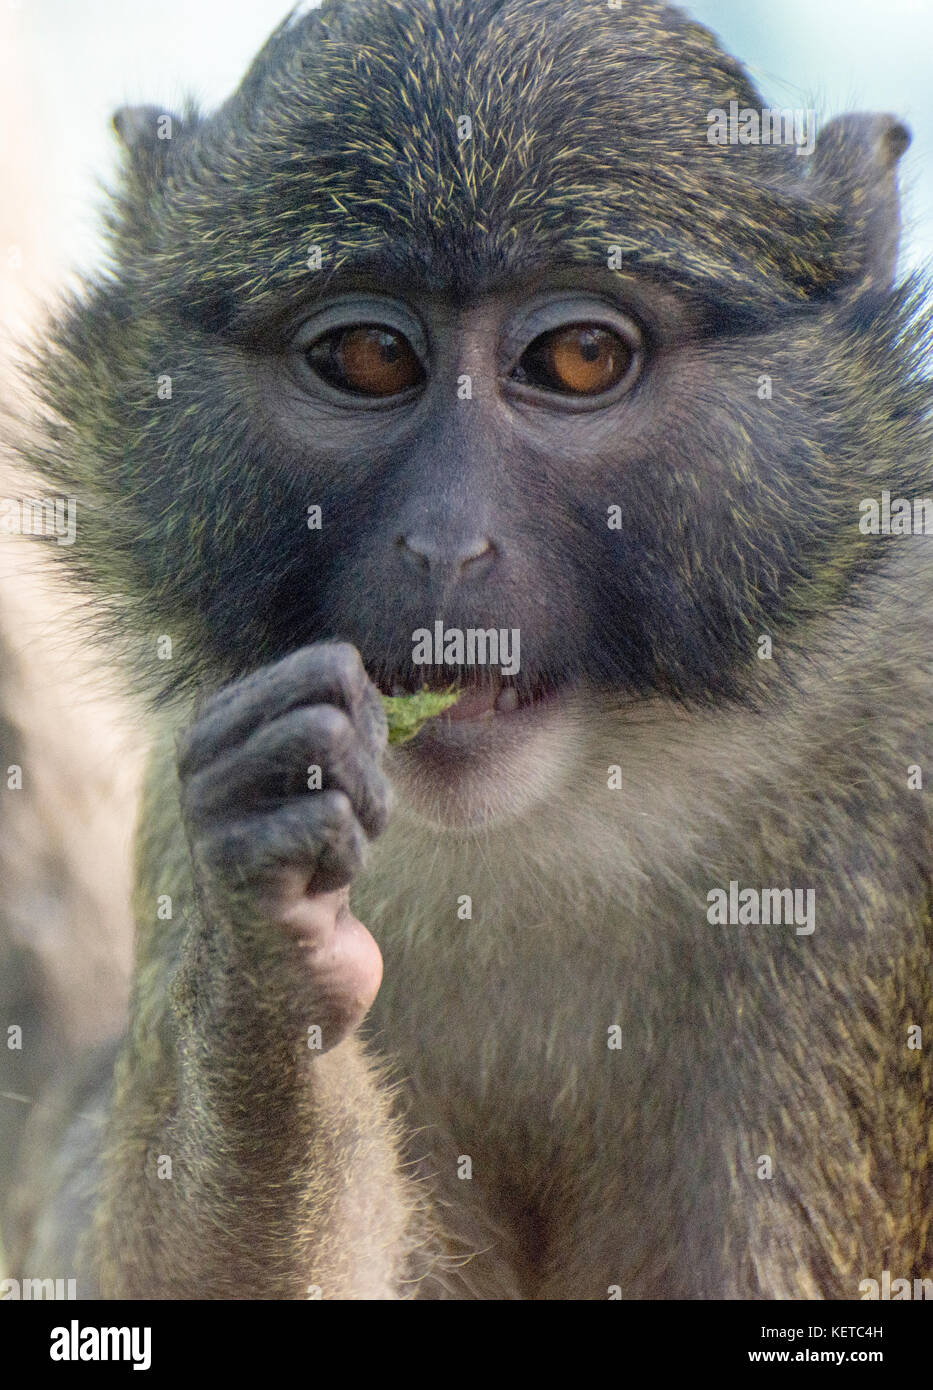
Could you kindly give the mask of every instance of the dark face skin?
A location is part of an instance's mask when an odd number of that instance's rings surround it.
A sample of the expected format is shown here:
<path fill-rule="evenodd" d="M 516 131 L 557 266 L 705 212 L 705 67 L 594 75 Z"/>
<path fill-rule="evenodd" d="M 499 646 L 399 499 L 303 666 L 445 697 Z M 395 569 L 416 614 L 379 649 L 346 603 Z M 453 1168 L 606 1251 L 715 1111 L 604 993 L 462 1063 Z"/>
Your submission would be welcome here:
<path fill-rule="evenodd" d="M 306 477 L 307 497 L 325 507 L 323 529 L 307 538 L 306 559 L 291 588 L 300 612 L 303 588 L 317 594 L 325 627 L 309 626 L 306 637 L 342 635 L 358 646 L 379 685 L 418 689 L 426 674 L 411 664 L 412 633 L 441 619 L 448 627 L 519 628 L 522 637 L 522 670 L 511 679 L 522 712 L 600 672 L 587 652 L 604 638 L 594 628 L 593 588 L 607 577 L 598 551 L 611 543 L 605 507 L 617 498 L 624 504 L 626 474 L 656 428 L 645 376 L 658 368 L 660 344 L 687 343 L 698 328 L 673 300 L 657 302 L 667 312 L 650 315 L 634 285 L 626 295 L 614 278 L 551 274 L 462 306 L 412 290 L 388 296 L 362 287 L 333 292 L 296 315 L 278 350 L 251 360 L 248 389 L 273 454 L 289 461 L 270 478 L 273 485 Z M 627 458 L 621 458 L 617 440 L 623 428 L 628 436 Z M 428 681 L 444 685 L 451 674 L 439 668 Z"/>
<path fill-rule="evenodd" d="M 628 457 L 636 459 L 656 425 L 644 375 L 658 368 L 661 350 L 695 341 L 701 325 L 670 296 L 649 296 L 633 282 L 621 290 L 617 277 L 572 273 L 550 274 L 458 307 L 442 295 L 384 294 L 362 284 L 331 292 L 318 304 L 290 316 L 272 352 L 261 356 L 247 386 L 274 452 L 287 455 L 289 475 L 311 478 L 308 495 L 326 508 L 323 530 L 308 536 L 307 572 L 296 575 L 291 594 L 313 591 L 320 601 L 321 623 L 303 629 L 308 639 L 338 635 L 356 644 L 372 677 L 386 694 L 457 681 L 466 691 L 452 714 L 431 723 L 397 761 L 431 788 L 458 776 L 496 780 L 510 751 L 509 771 L 561 714 L 568 700 L 601 676 L 593 656 L 606 641 L 595 620 L 594 591 L 605 578 L 608 501 L 626 492 L 617 441 L 622 428 L 628 434 Z M 522 654 L 520 672 L 503 680 L 497 669 L 412 666 L 412 633 L 442 620 L 447 627 L 519 629 Z M 284 623 L 277 638 L 287 651 L 290 635 Z M 467 399 L 457 390 L 468 378 Z"/>
<path fill-rule="evenodd" d="M 769 509 L 782 504 L 773 468 L 785 468 L 789 485 L 804 460 L 769 458 L 764 478 L 736 478 L 725 409 L 730 389 L 754 401 L 754 378 L 746 362 L 748 323 L 696 295 L 687 297 L 636 275 L 567 268 L 513 281 L 463 304 L 396 283 L 390 296 L 368 280 L 343 275 L 320 300 L 279 316 L 236 319 L 226 332 L 238 346 L 233 364 L 219 367 L 263 442 L 265 492 L 293 533 L 308 504 L 323 506 L 323 528 L 281 545 L 294 558 L 264 621 L 277 655 L 317 638 L 341 637 L 358 646 L 370 675 L 385 692 L 448 684 L 454 676 L 485 691 L 427 729 L 405 754 L 442 779 L 484 761 L 493 777 L 506 744 L 512 751 L 558 716 L 570 698 L 637 699 L 659 692 L 698 697 L 728 687 L 732 667 L 753 656 L 751 641 L 735 646 L 736 628 L 746 615 L 726 612 L 731 595 L 758 568 L 755 589 L 746 588 L 749 608 L 783 591 L 784 573 L 768 573 Z M 523 662 L 506 700 L 496 672 L 412 666 L 412 634 L 441 620 L 447 627 L 518 628 Z M 756 521 L 755 549 L 743 556 L 735 511 L 738 504 Z M 758 363 L 768 354 L 765 334 L 756 333 Z M 621 508 L 621 527 L 609 529 L 609 507 Z M 457 390 L 468 377 L 472 398 Z"/>

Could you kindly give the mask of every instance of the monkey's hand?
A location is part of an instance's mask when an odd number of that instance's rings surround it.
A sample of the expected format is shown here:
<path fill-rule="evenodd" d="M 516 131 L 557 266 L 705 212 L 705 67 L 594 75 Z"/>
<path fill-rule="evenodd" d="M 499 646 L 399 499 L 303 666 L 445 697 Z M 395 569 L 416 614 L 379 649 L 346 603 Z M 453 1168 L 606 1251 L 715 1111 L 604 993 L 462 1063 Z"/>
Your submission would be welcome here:
<path fill-rule="evenodd" d="M 385 828 L 392 794 L 380 764 L 388 730 L 381 700 L 352 645 L 314 644 L 225 688 L 205 704 L 177 750 L 182 807 L 202 913 L 209 928 L 208 951 L 222 950 L 228 966 L 258 989 L 287 994 L 275 1002 L 288 1013 L 289 1002 L 321 1028 L 323 1051 L 335 1045 L 358 1025 L 375 998 L 382 977 L 382 958 L 373 937 L 348 909 L 348 885 L 363 862 L 368 840 Z"/>

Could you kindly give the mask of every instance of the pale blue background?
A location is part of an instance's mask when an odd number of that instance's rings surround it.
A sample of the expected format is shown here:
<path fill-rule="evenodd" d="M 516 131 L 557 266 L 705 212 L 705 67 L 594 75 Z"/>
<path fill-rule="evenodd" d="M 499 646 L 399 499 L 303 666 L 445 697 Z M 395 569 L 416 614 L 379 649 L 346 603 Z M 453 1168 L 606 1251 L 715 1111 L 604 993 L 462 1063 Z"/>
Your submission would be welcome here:
<path fill-rule="evenodd" d="M 234 87 L 255 50 L 290 6 L 280 0 L 18 0 L 14 0 L 14 42 L 25 66 L 34 103 L 27 117 L 45 124 L 42 146 L 51 151 L 41 176 L 58 184 L 63 260 L 82 263 L 94 261 L 93 175 L 106 171 L 115 149 L 107 129 L 111 112 L 121 103 L 149 101 L 171 108 L 190 90 L 209 106 L 217 103 Z M 769 104 L 814 107 L 827 116 L 846 109 L 891 110 L 908 119 L 916 139 L 904 163 L 907 220 L 905 265 L 933 259 L 933 0 L 732 0 L 698 0 L 686 8 L 719 33 L 751 70 Z"/>

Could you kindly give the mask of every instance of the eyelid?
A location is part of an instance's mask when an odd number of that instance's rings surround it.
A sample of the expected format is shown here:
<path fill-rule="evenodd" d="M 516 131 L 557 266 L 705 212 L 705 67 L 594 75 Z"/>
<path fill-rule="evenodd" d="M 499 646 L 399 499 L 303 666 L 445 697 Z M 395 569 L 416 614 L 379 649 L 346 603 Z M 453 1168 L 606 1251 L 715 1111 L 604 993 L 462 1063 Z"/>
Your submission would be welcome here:
<path fill-rule="evenodd" d="M 636 351 L 644 351 L 647 335 L 636 318 L 598 296 L 569 294 L 562 296 L 551 296 L 544 302 L 528 307 L 509 328 L 501 342 L 499 372 L 506 376 L 536 340 L 550 332 L 577 323 L 592 324 L 616 333 Z"/>
<path fill-rule="evenodd" d="M 334 302 L 323 306 L 303 321 L 291 339 L 292 350 L 300 353 L 305 352 L 319 339 L 336 330 L 368 325 L 388 328 L 406 339 L 425 368 L 429 357 L 429 345 L 426 333 L 417 319 L 398 301 L 380 299 L 375 296 L 361 296 Z"/>

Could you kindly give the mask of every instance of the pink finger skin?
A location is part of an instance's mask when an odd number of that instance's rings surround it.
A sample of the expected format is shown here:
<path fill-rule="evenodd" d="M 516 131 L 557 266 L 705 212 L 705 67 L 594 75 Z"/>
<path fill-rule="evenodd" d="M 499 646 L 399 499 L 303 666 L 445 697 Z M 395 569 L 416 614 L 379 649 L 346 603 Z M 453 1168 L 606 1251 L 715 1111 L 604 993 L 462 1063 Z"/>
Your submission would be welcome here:
<path fill-rule="evenodd" d="M 305 894 L 280 909 L 278 918 L 284 928 L 293 934 L 305 957 L 313 981 L 309 1020 L 322 1026 L 323 1051 L 333 1047 L 360 1024 L 377 996 L 383 973 L 383 959 L 375 938 L 349 908 L 349 887 L 312 895 Z"/>

